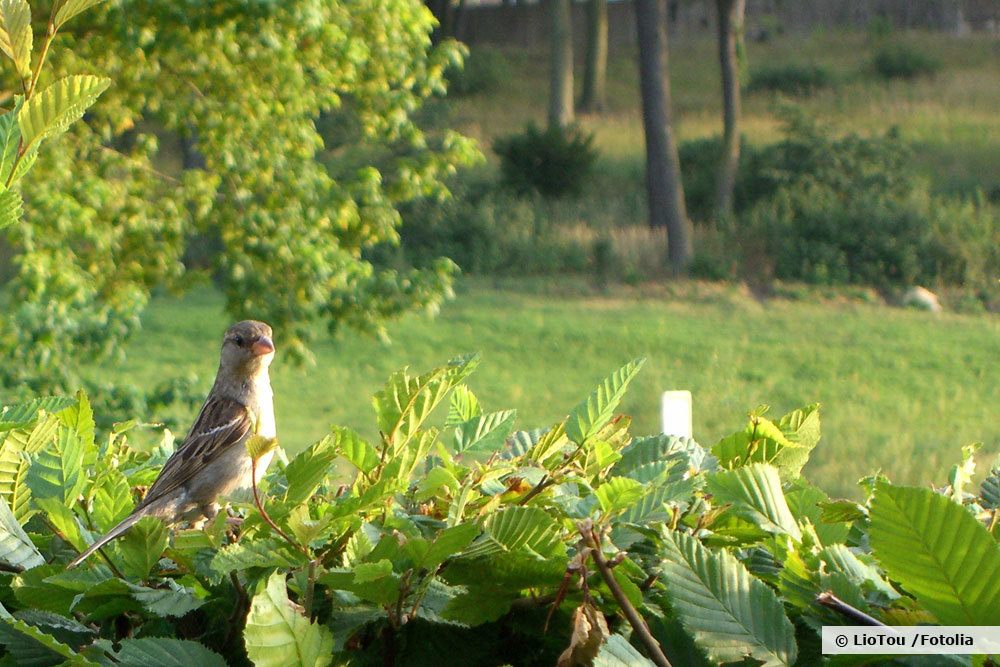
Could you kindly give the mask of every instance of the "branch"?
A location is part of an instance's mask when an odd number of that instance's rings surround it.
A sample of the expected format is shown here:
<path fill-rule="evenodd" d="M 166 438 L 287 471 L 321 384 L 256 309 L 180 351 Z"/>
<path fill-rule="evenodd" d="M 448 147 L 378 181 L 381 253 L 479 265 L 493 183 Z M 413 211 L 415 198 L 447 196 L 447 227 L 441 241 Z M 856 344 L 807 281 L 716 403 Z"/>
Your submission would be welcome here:
<path fill-rule="evenodd" d="M 887 627 L 885 624 L 854 607 L 839 599 L 830 591 L 826 591 L 819 594 L 815 597 L 815 603 L 832 610 L 858 625 Z"/>
<path fill-rule="evenodd" d="M 251 483 L 255 504 L 262 518 L 274 532 L 284 539 L 287 543 L 297 550 L 305 554 L 307 558 L 311 558 L 308 548 L 299 544 L 285 533 L 271 518 L 264 508 L 259 495 L 256 477 L 257 459 L 251 458 Z"/>
<path fill-rule="evenodd" d="M 646 648 L 651 660 L 659 667 L 671 667 L 671 664 L 664 654 L 659 644 L 651 634 L 644 620 L 629 600 L 613 575 L 611 568 L 601 552 L 601 541 L 591 525 L 587 522 L 577 526 L 585 540 L 592 548 L 592 556 L 605 582 L 611 591 L 631 626 Z"/>

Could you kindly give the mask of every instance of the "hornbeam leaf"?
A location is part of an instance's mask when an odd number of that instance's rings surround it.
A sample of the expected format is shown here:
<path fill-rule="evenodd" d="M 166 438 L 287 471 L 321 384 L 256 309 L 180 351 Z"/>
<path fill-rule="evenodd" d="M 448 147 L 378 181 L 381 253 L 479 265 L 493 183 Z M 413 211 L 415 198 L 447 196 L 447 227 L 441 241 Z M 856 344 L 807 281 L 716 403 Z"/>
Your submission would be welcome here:
<path fill-rule="evenodd" d="M 9 616 L 0 620 L 0 641 L 15 664 L 24 667 L 31 667 L 47 665 L 68 664 L 81 667 L 99 667 L 99 663 L 94 662 L 75 652 L 72 648 L 34 626 L 22 620 Z"/>
<path fill-rule="evenodd" d="M 144 579 L 163 554 L 167 541 L 167 528 L 160 519 L 148 516 L 142 518 L 126 532 L 116 545 L 122 557 L 126 573 L 138 579 Z"/>
<path fill-rule="evenodd" d="M 335 447 L 333 438 L 328 436 L 299 453 L 289 463 L 285 470 L 288 487 L 285 498 L 285 506 L 294 507 L 309 500 L 322 483 L 338 453 Z"/>
<path fill-rule="evenodd" d="M 455 430 L 455 449 L 456 453 L 477 452 L 492 453 L 500 449 L 513 429 L 516 413 L 515 409 L 487 414 L 475 417 L 457 426 Z"/>
<path fill-rule="evenodd" d="M 68 397 L 51 396 L 34 399 L 29 401 L 0 408 L 0 431 L 22 428 L 30 426 L 38 420 L 39 412 L 43 410 L 52 413 L 58 412 L 73 405 L 77 400 Z"/>
<path fill-rule="evenodd" d="M 22 150 L 27 151 L 42 140 L 64 131 L 68 125 L 80 118 L 110 84 L 110 79 L 89 75 L 72 75 L 56 81 L 24 102 L 17 115 L 23 142 Z"/>
<path fill-rule="evenodd" d="M 730 471 L 724 471 L 711 474 L 707 476 L 707 489 L 717 503 L 733 503 L 733 510 L 736 514 L 753 522 L 767 532 L 781 532 L 789 535 L 798 541 L 802 539 L 801 532 L 788 506 L 782 488 L 777 468 L 764 464 L 755 464 Z"/>
<path fill-rule="evenodd" d="M 256 434 L 249 437 L 245 442 L 245 446 L 248 456 L 254 461 L 259 461 L 262 457 L 271 452 L 278 446 L 278 442 L 276 438 L 270 438 Z"/>
<path fill-rule="evenodd" d="M 59 498 L 64 505 L 69 506 L 74 502 L 86 483 L 86 478 L 83 472 L 83 465 L 85 452 L 78 434 L 71 428 L 60 425 L 54 438 L 36 453 L 27 472 L 26 482 L 34 498 Z"/>
<path fill-rule="evenodd" d="M 97 643 L 109 653 L 113 653 L 116 664 L 128 667 L 227 667 L 223 657 L 195 641 L 161 637 L 147 637 L 136 639 L 125 639 L 120 642 L 120 647 L 116 653 L 110 641 L 102 640 Z"/>
<path fill-rule="evenodd" d="M 870 535 L 873 552 L 891 579 L 897 581 L 944 625 L 999 625 L 1000 618 L 1000 546 L 981 523 L 963 506 L 929 489 L 894 486 L 881 481 L 876 487 L 870 515 Z"/>
<path fill-rule="evenodd" d="M 610 419 L 624 395 L 628 385 L 644 364 L 645 359 L 637 359 L 630 362 L 606 378 L 587 399 L 575 407 L 570 413 L 566 423 L 566 434 L 575 443 L 582 444 L 603 427 Z"/>
<path fill-rule="evenodd" d="M 57 29 L 62 27 L 64 24 L 75 16 L 92 7 L 104 1 L 102 0 L 56 0 L 53 7 L 53 23 Z"/>
<path fill-rule="evenodd" d="M 482 414 L 482 410 L 476 397 L 466 385 L 460 385 L 455 388 L 451 398 L 449 409 L 445 424 L 446 427 L 457 426 L 461 424 L 472 420 Z"/>
<path fill-rule="evenodd" d="M 17 155 L 18 146 L 20 139 L 20 130 L 17 120 L 17 111 L 16 109 L 0 115 L 0 183 L 6 183 L 7 176 L 12 168 Z M 1 411 L 0 413 L 0 424 L 4 421 Z"/>
<path fill-rule="evenodd" d="M 248 656 L 257 667 L 321 667 L 332 663 L 334 641 L 331 631 L 323 625 L 311 622 L 294 607 L 288 598 L 284 574 L 274 573 L 267 581 L 266 585 L 253 597 L 244 632 L 244 639 Z"/>
<path fill-rule="evenodd" d="M 23 79 L 31 76 L 31 70 L 30 63 L 33 37 L 31 27 L 31 11 L 27 0 L 0 0 L 0 50 L 13 61 L 19 76 Z"/>
<path fill-rule="evenodd" d="M 44 559 L 16 519 L 4 499 L 0 498 L 0 561 L 8 565 L 20 568 L 28 569 L 44 564 Z"/>
<path fill-rule="evenodd" d="M 21 219 L 22 211 L 22 197 L 18 191 L 11 189 L 0 192 L 0 229 L 16 224 Z"/>
<path fill-rule="evenodd" d="M 769 666 L 794 664 L 797 653 L 794 627 L 785 614 L 781 601 L 766 584 L 752 576 L 736 558 L 726 551 L 711 551 L 690 535 L 665 529 L 663 535 L 660 572 L 670 595 L 670 603 L 683 626 L 713 662 L 734 662 L 749 656 Z"/>

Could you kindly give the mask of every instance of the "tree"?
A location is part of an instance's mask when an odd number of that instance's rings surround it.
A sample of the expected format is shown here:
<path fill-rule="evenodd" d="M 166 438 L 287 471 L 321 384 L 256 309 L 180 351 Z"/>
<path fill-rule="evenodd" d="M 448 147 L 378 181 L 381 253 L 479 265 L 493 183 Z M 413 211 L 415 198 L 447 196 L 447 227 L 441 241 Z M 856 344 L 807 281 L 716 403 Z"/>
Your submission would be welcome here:
<path fill-rule="evenodd" d="M 549 116 L 549 126 L 564 127 L 574 122 L 574 106 L 573 91 L 574 87 L 571 0 L 548 0 L 551 26 L 550 93 Z"/>
<path fill-rule="evenodd" d="M 470 141 L 450 131 L 425 131 L 415 119 L 425 99 L 444 91 L 443 69 L 459 55 L 455 43 L 429 46 L 433 17 L 418 0 L 354 0 L 350 3 L 289 0 L 277 3 L 235 1 L 166 3 L 138 0 L 127 4 L 105 3 L 76 28 L 70 27 L 73 51 L 52 46 L 53 79 L 85 67 L 115 81 L 82 123 L 74 124 L 59 149 L 39 153 L 34 186 L 25 193 L 26 223 L 5 230 L 17 250 L 17 276 L 5 289 L 10 306 L 0 315 L 0 349 L 10 363 L 3 365 L 4 384 L 55 387 L 75 384 L 76 360 L 107 358 L 134 329 L 153 288 L 183 289 L 191 279 L 182 261 L 187 239 L 200 232 L 221 240 L 215 268 L 231 316 L 266 319 L 279 331 L 284 349 L 305 357 L 317 323 L 375 331 L 399 313 L 436 306 L 449 290 L 454 266 L 447 259 L 406 273 L 375 266 L 364 255 L 374 245 L 398 242 L 399 204 L 419 196 L 445 196 L 444 177 L 477 155 Z M 159 138 L 176 133 L 195 141 L 205 167 L 163 174 L 156 157 Z"/>
<path fill-rule="evenodd" d="M 745 0 L 716 0 L 718 15 L 718 46 L 721 72 L 724 128 L 722 154 L 719 167 L 715 205 L 717 218 L 732 215 L 734 187 L 739 163 L 741 139 L 740 130 L 741 108 L 740 81 L 740 56 L 743 31 Z"/>
<path fill-rule="evenodd" d="M 607 0 L 589 0 L 587 18 L 588 31 L 587 35 L 583 89 L 580 105 L 582 111 L 598 113 L 605 111 L 606 101 L 606 78 L 608 43 L 608 27 Z"/>
<path fill-rule="evenodd" d="M 635 6 L 639 47 L 640 82 L 646 151 L 646 176 L 650 226 L 654 228 L 666 228 L 669 242 L 669 257 L 672 270 L 677 273 L 685 272 L 692 256 L 691 224 L 687 216 L 678 154 L 671 127 L 670 96 L 668 73 L 668 50 L 665 8 L 665 0 L 637 0 Z"/>

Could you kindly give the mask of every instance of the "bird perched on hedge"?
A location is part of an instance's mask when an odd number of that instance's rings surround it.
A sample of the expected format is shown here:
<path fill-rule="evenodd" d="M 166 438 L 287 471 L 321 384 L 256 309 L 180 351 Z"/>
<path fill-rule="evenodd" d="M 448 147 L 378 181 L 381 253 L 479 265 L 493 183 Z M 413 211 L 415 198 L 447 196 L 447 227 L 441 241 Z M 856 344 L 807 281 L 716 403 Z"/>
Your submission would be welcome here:
<path fill-rule="evenodd" d="M 68 568 L 75 567 L 102 546 L 121 535 L 142 517 L 151 516 L 173 523 L 186 520 L 198 525 L 215 517 L 219 510 L 218 499 L 250 488 L 252 464 L 245 447 L 246 439 L 255 434 L 274 439 L 276 431 L 268 369 L 275 353 L 271 327 L 262 322 L 247 320 L 231 325 L 223 339 L 220 363 L 214 384 L 188 435 L 167 461 L 144 498 L 130 515 L 99 539 L 69 564 Z M 258 460 L 256 470 L 258 483 L 273 455 L 273 450 Z"/>

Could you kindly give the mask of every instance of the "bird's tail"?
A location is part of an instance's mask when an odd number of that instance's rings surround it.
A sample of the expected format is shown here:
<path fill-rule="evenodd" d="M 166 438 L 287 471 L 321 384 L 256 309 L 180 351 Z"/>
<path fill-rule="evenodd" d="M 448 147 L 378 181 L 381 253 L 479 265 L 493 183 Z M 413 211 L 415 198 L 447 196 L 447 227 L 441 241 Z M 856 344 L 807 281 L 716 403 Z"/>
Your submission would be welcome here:
<path fill-rule="evenodd" d="M 108 532 L 102 536 L 92 544 L 82 553 L 67 565 L 67 569 L 71 569 L 77 566 L 99 549 L 108 543 L 121 535 L 139 520 L 148 514 L 145 507 L 128 516 Z"/>

